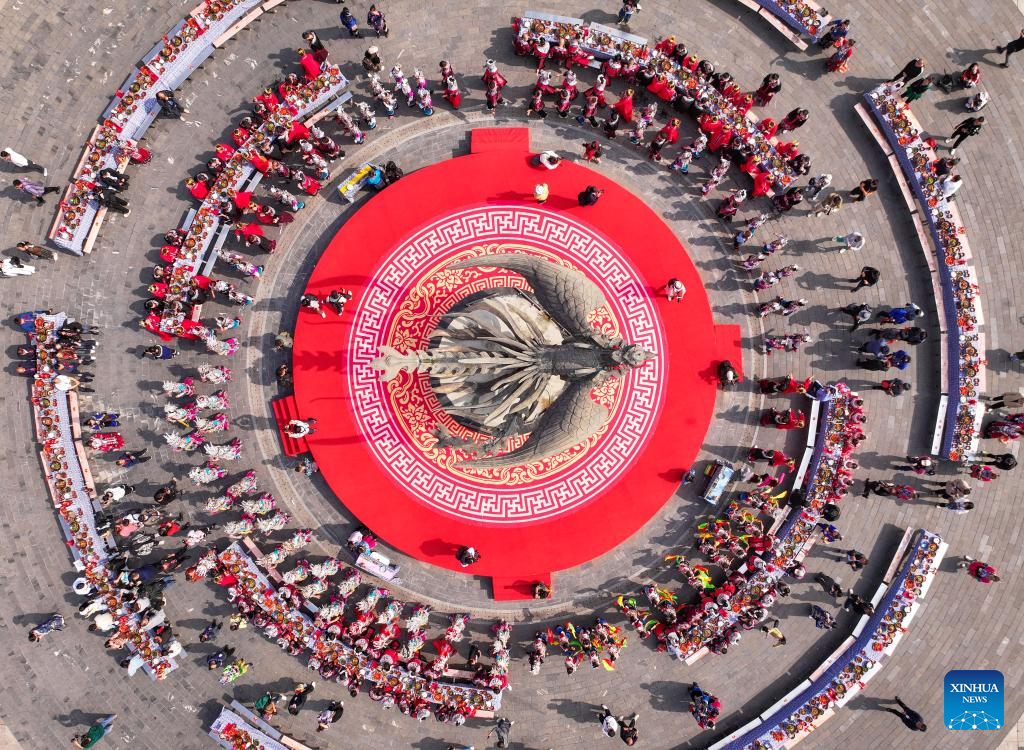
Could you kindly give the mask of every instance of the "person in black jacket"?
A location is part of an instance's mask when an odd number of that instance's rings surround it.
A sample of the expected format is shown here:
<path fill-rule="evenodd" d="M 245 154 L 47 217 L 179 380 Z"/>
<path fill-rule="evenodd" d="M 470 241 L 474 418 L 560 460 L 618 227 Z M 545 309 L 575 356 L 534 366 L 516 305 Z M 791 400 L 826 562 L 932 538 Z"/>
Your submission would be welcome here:
<path fill-rule="evenodd" d="M 128 202 L 115 193 L 113 189 L 106 187 L 97 186 L 93 191 L 93 195 L 98 202 L 109 210 L 121 213 L 127 216 L 130 212 L 130 207 Z"/>
<path fill-rule="evenodd" d="M 924 71 L 925 60 L 922 58 L 915 58 L 906 64 L 900 72 L 888 82 L 895 83 L 901 81 L 905 84 L 908 84 L 920 75 Z"/>
<path fill-rule="evenodd" d="M 580 192 L 578 196 L 578 201 L 580 206 L 591 206 L 595 204 L 603 193 L 603 190 L 591 185 L 587 187 L 584 191 Z"/>
<path fill-rule="evenodd" d="M 189 112 L 185 109 L 176 101 L 173 90 L 165 89 L 157 92 L 155 98 L 160 108 L 163 115 L 180 119 L 183 115 Z"/>
<path fill-rule="evenodd" d="M 927 728 L 922 716 L 917 712 L 909 708 L 897 695 L 894 700 L 899 705 L 902 710 L 900 711 L 887 707 L 882 710 L 895 714 L 900 717 L 906 727 L 911 730 L 924 732 Z"/>
<path fill-rule="evenodd" d="M 957 125 L 950 137 L 945 140 L 947 144 L 951 141 L 953 141 L 950 151 L 950 156 L 955 156 L 957 148 L 967 138 L 978 134 L 981 130 L 985 123 L 985 116 L 966 118 Z"/>
<path fill-rule="evenodd" d="M 1005 53 L 1004 61 L 1001 63 L 1001 67 L 1009 67 L 1009 59 L 1012 54 L 1021 50 L 1024 49 L 1024 29 L 1022 29 L 1019 37 L 1015 39 L 1003 46 L 999 46 L 995 49 L 999 53 Z"/>
<path fill-rule="evenodd" d="M 849 291 L 854 292 L 865 286 L 874 286 L 880 280 L 880 273 L 878 269 L 870 266 L 864 266 L 859 276 L 851 281 L 856 283 L 856 286 Z"/>

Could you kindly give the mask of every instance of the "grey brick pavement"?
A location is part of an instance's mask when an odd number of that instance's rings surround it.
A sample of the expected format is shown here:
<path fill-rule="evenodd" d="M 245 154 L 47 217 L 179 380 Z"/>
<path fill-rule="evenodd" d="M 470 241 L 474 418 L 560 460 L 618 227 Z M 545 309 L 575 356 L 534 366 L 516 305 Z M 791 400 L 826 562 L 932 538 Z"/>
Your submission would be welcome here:
<path fill-rule="evenodd" d="M 746 358 L 747 373 L 817 372 L 863 385 L 871 380 L 852 368 L 848 336 L 828 312 L 851 298 L 841 283 L 866 262 L 883 270 L 883 284 L 857 296 L 872 305 L 925 299 L 927 279 L 918 244 L 887 163 L 850 109 L 860 93 L 920 51 L 934 68 L 961 66 L 1016 32 L 1021 19 L 1010 2 L 925 4 L 908 0 L 844 4 L 861 47 L 846 78 L 821 75 L 821 58 L 799 53 L 733 0 L 648 1 L 633 23 L 636 33 L 672 32 L 752 87 L 768 69 L 782 72 L 785 89 L 767 110 L 776 118 L 798 104 L 810 105 L 813 118 L 797 135 L 818 171 L 830 171 L 841 189 L 871 174 L 883 181 L 880 197 L 817 221 L 794 215 L 778 226 L 794 239 L 780 265 L 797 261 L 805 271 L 782 291 L 810 299 L 809 309 L 768 329 L 810 328 L 816 343 L 801 355 Z M 132 356 L 147 341 L 134 323 L 159 233 L 176 223 L 187 207 L 179 182 L 211 152 L 252 93 L 277 76 L 304 28 L 320 29 L 336 58 L 357 59 L 367 42 L 350 41 L 335 29 L 336 4 L 312 0 L 293 0 L 219 51 L 182 89 L 191 112 L 187 122 L 159 122 L 146 141 L 157 153 L 153 163 L 132 172 L 133 215 L 108 222 L 94 255 L 84 261 L 65 256 L 30 279 L 3 280 L 4 313 L 41 305 L 65 308 L 105 327 L 92 406 L 124 412 L 134 441 L 154 445 L 161 428 L 157 387 L 166 370 Z M 109 746 L 207 748 L 199 733 L 225 695 L 200 663 L 204 648 L 165 684 L 126 678 L 80 621 L 39 647 L 28 643 L 23 632 L 43 612 L 73 609 L 70 573 L 33 453 L 25 383 L 13 380 L 0 399 L 7 425 L 0 462 L 9 493 L 0 508 L 5 544 L 0 578 L 0 667 L 11 688 L 0 694 L 0 714 L 25 748 L 59 748 L 97 713 L 122 714 Z M 554 659 L 534 678 L 517 663 L 506 705 L 524 747 L 574 747 L 598 735 L 586 712 L 595 703 L 641 712 L 645 747 L 704 747 L 715 737 L 698 735 L 684 708 L 685 683 L 696 678 L 724 699 L 723 730 L 744 723 L 804 677 L 841 639 L 841 634 L 819 636 L 804 614 L 807 602 L 823 600 L 810 583 L 777 609 L 791 644 L 782 650 L 750 637 L 726 657 L 707 658 L 689 669 L 635 642 L 626 649 L 618 671 L 565 676 Z M 47 6 L 0 2 L 0 75 L 5 107 L 0 138 L 50 167 L 54 185 L 69 174 L 87 132 L 130 66 L 192 3 L 162 2 L 151 6 L 112 0 Z M 804 744 L 808 747 L 963 747 L 964 738 L 940 728 L 942 674 L 949 668 L 1001 668 L 1016 692 L 1024 669 L 1020 656 L 1023 588 L 1013 575 L 990 589 L 947 571 L 895 655 L 867 691 Z M 433 74 L 440 57 L 450 58 L 472 92 L 458 116 L 439 110 L 430 120 L 404 113 L 349 153 L 393 155 L 408 169 L 465 151 L 465 130 L 485 120 L 476 76 L 485 54 L 499 58 L 519 100 L 497 122 L 525 124 L 521 99 L 532 77 L 528 64 L 511 56 L 507 19 L 524 7 L 510 2 L 403 3 L 386 4 L 393 31 L 381 52 Z M 247 347 L 234 364 L 248 375 L 231 384 L 237 433 L 246 438 L 246 460 L 300 520 L 321 527 L 325 553 L 352 522 L 321 483 L 305 484 L 281 458 L 268 418 L 276 356 L 268 349 L 272 332 L 292 322 L 294 296 L 348 208 L 319 199 L 286 232 L 246 320 Z M 965 145 L 960 203 L 981 268 L 993 392 L 1022 382 L 1006 353 L 1019 349 L 1021 176 L 1019 73 L 983 65 L 984 85 L 993 95 L 987 133 Z M 953 554 L 983 555 L 1008 572 L 1020 568 L 1020 492 L 1008 477 L 976 491 L 980 508 L 964 518 L 922 505 L 896 507 L 878 498 L 848 501 L 841 524 L 849 543 L 866 552 L 875 562 L 855 577 L 816 548 L 811 564 L 864 591 L 874 588 L 904 526 L 925 525 L 951 540 Z M 747 282 L 730 270 L 726 234 L 694 192 L 696 182 L 653 170 L 618 143 L 599 169 L 647 198 L 670 221 L 703 273 L 719 322 L 738 322 L 754 338 Z M 685 493 L 618 551 L 556 578 L 561 598 L 544 610 L 509 612 L 524 622 L 516 637 L 526 641 L 535 621 L 598 609 L 606 594 L 640 580 L 667 547 L 686 540 L 700 505 Z M 869 393 L 870 437 L 859 452 L 864 477 L 888 475 L 891 458 L 925 450 L 935 411 L 937 349 L 927 343 L 914 352 L 914 396 L 897 401 Z M 383 712 L 363 698 L 349 703 L 343 724 L 314 742 L 323 747 L 444 747 L 440 739 L 485 745 L 481 728 L 450 730 Z M 301 665 L 248 631 L 226 637 L 257 665 L 234 692 L 242 700 L 305 675 Z M 724 397 L 706 443 L 706 456 L 731 458 L 754 438 L 757 398 L 745 390 Z M 405 562 L 410 588 L 444 608 L 493 609 L 480 582 Z M 228 611 L 216 591 L 182 583 L 169 590 L 171 615 L 191 635 L 209 615 Z M 53 215 L 10 198 L 9 173 L 0 168 L 7 208 L 0 220 L 5 245 L 41 236 Z M 920 709 L 933 726 L 926 737 L 910 736 L 873 702 L 895 692 Z M 959 99 L 932 93 L 914 107 L 924 123 L 943 135 L 963 116 Z M 536 144 L 574 154 L 585 133 L 561 122 L 530 123 Z M 869 238 L 860 256 L 823 251 L 821 239 L 857 229 Z M 534 7 L 606 21 L 613 9 L 570 0 Z M 164 450 L 138 474 L 153 482 L 183 471 L 180 460 Z M 312 712 L 282 725 L 312 740 Z M 170 369 L 175 374 L 203 358 L 189 350 Z M 1024 700 L 1010 691 L 1006 718 L 1020 716 Z M 339 694 L 324 685 L 312 709 Z M 100 477 L 117 476 L 101 458 L 93 466 Z M 970 746 L 995 746 L 998 738 L 976 735 Z M 186 505 L 193 513 L 204 495 L 192 492 Z M 20 341 L 14 331 L 2 329 L 5 346 Z M 762 445 L 781 445 L 777 436 L 758 435 Z"/>

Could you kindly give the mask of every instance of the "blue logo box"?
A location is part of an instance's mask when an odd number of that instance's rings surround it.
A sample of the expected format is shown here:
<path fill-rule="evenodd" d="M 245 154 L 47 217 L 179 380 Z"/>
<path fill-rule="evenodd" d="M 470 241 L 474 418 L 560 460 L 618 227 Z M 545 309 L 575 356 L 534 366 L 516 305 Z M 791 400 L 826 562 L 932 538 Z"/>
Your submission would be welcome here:
<path fill-rule="evenodd" d="M 944 723 L 947 729 L 956 730 L 1000 730 L 1004 724 L 1004 678 L 1002 672 L 995 670 L 954 670 L 946 673 L 944 681 Z"/>

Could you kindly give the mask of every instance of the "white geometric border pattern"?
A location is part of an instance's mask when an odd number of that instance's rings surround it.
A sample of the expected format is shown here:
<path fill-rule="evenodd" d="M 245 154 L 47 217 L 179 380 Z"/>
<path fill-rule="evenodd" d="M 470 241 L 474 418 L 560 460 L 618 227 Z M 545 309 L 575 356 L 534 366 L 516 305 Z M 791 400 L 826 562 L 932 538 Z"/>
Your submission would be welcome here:
<path fill-rule="evenodd" d="M 618 249 L 592 229 L 565 216 L 538 207 L 498 205 L 466 209 L 437 220 L 400 244 L 380 266 L 359 302 L 348 347 L 350 401 L 363 436 L 381 465 L 399 485 L 428 505 L 466 520 L 494 523 L 521 523 L 550 517 L 580 506 L 616 482 L 638 455 L 655 424 L 663 398 L 667 354 L 660 319 L 642 278 Z M 601 288 L 612 307 L 627 342 L 640 344 L 659 356 L 629 374 L 619 409 L 603 437 L 588 454 L 565 470 L 536 483 L 503 490 L 492 485 L 477 485 L 430 463 L 395 422 L 376 372 L 368 365 L 384 342 L 386 326 L 406 293 L 418 281 L 424 269 L 471 246 L 505 241 L 530 243 L 552 251 L 586 273 Z"/>

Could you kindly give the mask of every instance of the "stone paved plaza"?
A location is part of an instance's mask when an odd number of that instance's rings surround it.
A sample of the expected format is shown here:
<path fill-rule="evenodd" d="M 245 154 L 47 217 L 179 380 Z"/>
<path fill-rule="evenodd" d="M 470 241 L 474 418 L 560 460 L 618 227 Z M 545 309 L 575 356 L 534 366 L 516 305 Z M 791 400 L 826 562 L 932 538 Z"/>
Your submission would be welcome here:
<path fill-rule="evenodd" d="M 931 72 L 955 71 L 978 59 L 990 102 L 985 130 L 960 148 L 965 186 L 956 198 L 976 254 L 988 340 L 988 392 L 995 394 L 1024 385 L 1023 367 L 1009 356 L 1023 347 L 1021 304 L 1024 151 L 1021 146 L 1021 56 L 1003 70 L 993 49 L 1018 35 L 1024 19 L 1013 0 L 833 0 L 828 9 L 851 20 L 857 51 L 846 75 L 825 74 L 823 52 L 798 49 L 736 0 L 645 0 L 630 29 L 652 40 L 671 33 L 752 90 L 769 71 L 781 74 L 784 89 L 764 111 L 778 120 L 798 104 L 812 113 L 795 137 L 812 160 L 811 176 L 829 171 L 842 192 L 871 175 L 880 181 L 879 195 L 826 218 L 810 218 L 802 206 L 765 229 L 792 237 L 777 266 L 796 262 L 802 268 L 781 293 L 811 303 L 791 318 L 756 319 L 750 281 L 732 262 L 731 235 L 698 192 L 711 160 L 699 161 L 688 178 L 654 166 L 621 135 L 596 170 L 642 197 L 669 223 L 701 273 L 717 322 L 742 326 L 744 374 L 844 379 L 867 400 L 867 439 L 858 449 L 858 484 L 843 506 L 841 546 L 815 545 L 806 563 L 810 573 L 825 572 L 863 594 L 875 591 L 906 527 L 932 529 L 949 542 L 949 551 L 924 606 L 893 655 L 863 693 L 802 742 L 808 748 L 996 748 L 1005 732 L 953 732 L 942 728 L 942 679 L 949 669 L 1000 669 L 1006 677 L 1006 721 L 1012 732 L 1024 709 L 1024 585 L 1020 580 L 1023 494 L 1017 471 L 974 489 L 975 511 L 959 516 L 928 503 L 859 496 L 863 479 L 918 478 L 893 468 L 904 456 L 928 453 L 939 400 L 938 320 L 921 246 L 890 166 L 853 108 L 863 94 L 920 54 Z M 137 325 L 164 231 L 178 224 L 192 202 L 182 184 L 230 134 L 252 95 L 293 69 L 302 31 L 316 29 L 353 84 L 356 100 L 367 97 L 367 79 L 358 62 L 368 44 L 378 43 L 385 65 L 419 66 L 436 85 L 437 60 L 450 59 L 467 94 L 458 113 L 435 96 L 435 114 L 427 119 L 400 103 L 398 118 L 381 124 L 334 169 L 335 180 L 365 160 L 398 162 L 406 172 L 466 153 L 473 127 L 529 126 L 533 146 L 577 159 L 595 131 L 553 116 L 542 122 L 525 116 L 534 66 L 513 54 L 509 20 L 529 7 L 613 25 L 619 3 L 570 0 L 523 5 L 497 0 L 392 1 L 383 4 L 392 32 L 386 40 L 352 39 L 337 24 L 339 5 L 325 0 L 289 0 L 229 41 L 180 87 L 189 112 L 182 121 L 158 120 L 146 135 L 153 163 L 130 168 L 132 215 L 108 217 L 92 255 L 37 262 L 33 277 L 0 279 L 2 315 L 43 308 L 62 310 L 102 328 L 93 394 L 83 394 L 84 411 L 118 411 L 129 447 L 147 446 L 156 459 L 125 474 L 104 456 L 90 462 L 99 485 L 129 478 L 144 498 L 188 463 L 164 446 L 161 381 L 186 374 L 210 356 L 188 343 L 170 366 L 138 356 L 155 339 Z M 554 598 L 540 606 L 516 607 L 490 599 L 486 580 L 425 565 L 394 551 L 405 582 L 394 595 L 434 606 L 433 636 L 446 612 L 473 612 L 472 640 L 487 650 L 490 623 L 500 616 L 515 621 L 512 670 L 501 714 L 515 720 L 512 748 L 537 750 L 585 746 L 601 738 L 591 711 L 606 702 L 618 714 L 638 713 L 641 746 L 701 749 L 754 718 L 809 675 L 849 634 L 857 618 L 838 610 L 838 628 L 821 632 L 806 615 L 810 603 L 839 610 L 808 575 L 774 611 L 789 642 L 780 649 L 754 630 L 728 654 L 684 665 L 631 636 L 614 672 L 586 669 L 567 677 L 555 650 L 539 676 L 529 674 L 523 649 L 537 629 L 599 614 L 626 626 L 611 601 L 653 580 L 677 588 L 680 579 L 661 562 L 666 554 L 690 548 L 694 524 L 708 509 L 686 486 L 640 532 L 605 556 L 555 576 Z M 313 674 L 251 629 L 220 635 L 255 667 L 227 690 L 207 670 L 199 629 L 233 610 L 216 586 L 178 581 L 167 591 L 168 614 L 189 654 L 165 682 L 127 675 L 75 611 L 72 569 L 41 474 L 25 380 L 9 373 L 0 400 L 5 429 L 0 439 L 2 558 L 0 569 L 0 719 L 24 750 L 61 748 L 102 714 L 118 713 L 118 721 L 102 746 L 184 750 L 212 747 L 205 730 L 225 700 L 252 701 L 268 689 L 285 691 Z M 127 72 L 195 0 L 79 0 L 43 4 L 0 0 L 0 76 L 4 90 L 0 142 L 49 167 L 48 184 L 64 186 L 94 125 Z M 306 480 L 282 454 L 270 402 L 279 395 L 273 370 L 287 358 L 272 348 L 275 332 L 293 327 L 299 297 L 317 260 L 338 228 L 358 210 L 327 188 L 285 230 L 243 316 L 230 391 L 233 434 L 245 439 L 244 459 L 300 525 L 318 530 L 312 555 L 333 555 L 357 523 L 321 479 Z M 457 729 L 431 721 L 420 723 L 324 682 L 296 718 L 281 712 L 274 725 L 315 748 L 446 748 L 450 743 L 490 748 L 482 720 Z M 920 303 L 931 336 L 902 375 L 914 389 L 899 400 L 869 389 L 882 378 L 855 367 L 857 345 L 839 308 L 854 299 L 874 306 Z M 721 393 L 700 460 L 739 461 L 754 442 L 798 456 L 805 435 L 758 428 L 763 399 L 749 379 L 739 390 Z M 17 172 L 0 162 L 0 251 L 46 237 L 56 202 L 36 208 L 10 185 Z M 940 142 L 964 116 L 963 94 L 931 90 L 913 109 Z M 717 730 L 701 733 L 687 711 L 687 688 L 694 680 L 721 697 L 723 710 Z M 510 81 L 498 118 L 486 112 L 479 75 L 486 58 L 495 58 Z M 762 334 L 804 330 L 814 339 L 801 353 L 763 356 L 756 349 Z M 928 733 L 912 733 L 879 705 L 897 694 L 925 716 Z M 1003 581 L 988 587 L 955 570 L 955 557 L 982 558 L 999 568 Z M 24 635 L 37 621 L 56 610 L 68 615 L 68 629 L 34 645 Z M 330 732 L 316 734 L 315 714 L 332 699 L 346 698 L 346 715 Z M 839 254 L 829 239 L 856 230 L 868 239 L 862 252 Z M 848 290 L 863 264 L 881 269 L 882 282 L 855 295 Z M 846 546 L 860 549 L 873 561 L 855 574 L 833 552 Z M 207 493 L 191 490 L 174 510 L 200 520 Z M 8 353 L 24 341 L 21 332 L 5 324 L 0 339 Z M 721 187 L 749 187 L 734 169 Z M 370 3 L 349 2 L 361 22 Z M 693 119 L 684 117 L 685 138 L 695 133 Z"/>

